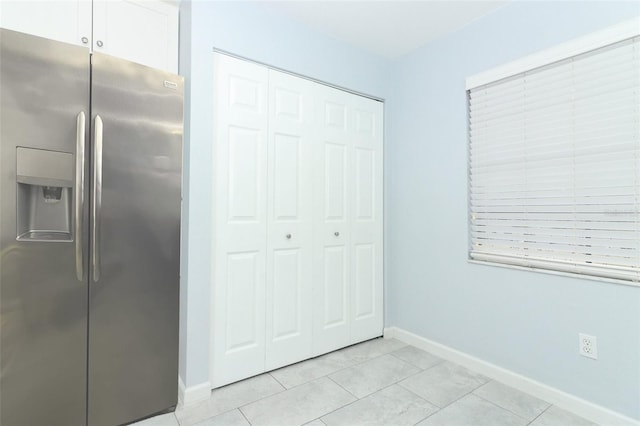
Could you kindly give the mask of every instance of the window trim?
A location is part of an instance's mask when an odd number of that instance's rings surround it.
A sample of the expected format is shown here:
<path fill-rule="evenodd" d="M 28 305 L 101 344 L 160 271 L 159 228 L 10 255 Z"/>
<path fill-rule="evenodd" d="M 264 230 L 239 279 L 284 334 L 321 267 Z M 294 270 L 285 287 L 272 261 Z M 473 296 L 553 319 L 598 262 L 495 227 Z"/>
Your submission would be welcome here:
<path fill-rule="evenodd" d="M 504 269 L 518 270 L 570 278 L 594 281 L 640 288 L 640 283 L 636 282 L 618 279 L 592 275 L 548 269 L 537 268 L 533 267 L 492 262 L 468 258 L 466 263 Z"/>
<path fill-rule="evenodd" d="M 640 16 L 604 29 L 543 50 L 516 60 L 466 78 L 466 90 L 468 91 L 475 88 L 543 66 L 591 51 L 630 38 L 640 36 Z"/>

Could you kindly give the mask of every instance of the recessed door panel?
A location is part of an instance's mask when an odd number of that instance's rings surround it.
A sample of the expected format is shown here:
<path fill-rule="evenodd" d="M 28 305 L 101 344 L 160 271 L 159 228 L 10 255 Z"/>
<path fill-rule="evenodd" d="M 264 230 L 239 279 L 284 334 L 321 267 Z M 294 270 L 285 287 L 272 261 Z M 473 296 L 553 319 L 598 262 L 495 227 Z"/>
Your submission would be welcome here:
<path fill-rule="evenodd" d="M 226 353 L 230 354 L 255 347 L 259 344 L 257 340 L 261 319 L 257 317 L 258 310 L 258 288 L 259 282 L 257 262 L 259 253 L 254 252 L 229 254 L 227 263 L 228 277 L 226 284 L 226 315 L 225 322 L 227 329 Z"/>
<path fill-rule="evenodd" d="M 298 336 L 302 333 L 301 324 L 301 313 L 306 307 L 302 306 L 301 291 L 301 256 L 300 249 L 284 249 L 275 251 L 273 264 L 274 274 L 273 278 L 274 286 L 273 327 L 273 341 L 279 341 L 285 339 L 294 338 Z"/>
<path fill-rule="evenodd" d="M 375 196 L 376 192 L 375 171 L 375 152 L 369 149 L 355 148 L 355 175 L 356 179 L 354 188 L 355 194 L 355 221 L 373 221 L 375 218 Z"/>
<path fill-rule="evenodd" d="M 375 315 L 376 286 L 375 279 L 376 270 L 375 265 L 375 249 L 373 244 L 360 244 L 354 246 L 354 275 L 353 279 L 354 291 L 353 297 L 354 305 L 354 316 L 356 321 Z"/>
<path fill-rule="evenodd" d="M 300 195 L 300 187 L 301 147 L 300 137 L 291 135 L 281 134 L 275 134 L 273 139 L 274 161 L 272 172 L 274 175 L 274 197 L 273 201 L 274 217 L 275 221 L 292 220 L 297 219 L 299 215 Z"/>
<path fill-rule="evenodd" d="M 325 171 L 324 175 L 325 181 L 324 197 L 325 215 L 326 220 L 343 220 L 345 216 L 346 190 L 346 178 L 345 174 L 346 160 L 346 147 L 342 145 L 330 143 L 326 143 L 324 159 Z"/>
<path fill-rule="evenodd" d="M 335 128 L 341 130 L 346 130 L 347 118 L 347 109 L 345 105 L 333 102 L 325 102 L 325 111 L 324 122 L 327 127 Z"/>
<path fill-rule="evenodd" d="M 261 106 L 260 92 L 261 88 L 261 82 L 253 80 L 236 75 L 231 75 L 229 78 L 229 109 L 237 108 L 244 109 L 259 113 Z"/>
<path fill-rule="evenodd" d="M 324 304 L 323 320 L 321 326 L 325 329 L 345 325 L 347 321 L 347 284 L 346 255 L 344 247 L 339 246 L 325 248 L 324 259 L 324 284 L 322 289 Z"/>
<path fill-rule="evenodd" d="M 229 198 L 229 221 L 258 221 L 258 207 L 260 191 L 262 185 L 260 181 L 262 163 L 260 158 L 261 134 L 260 130 L 230 126 L 228 135 L 229 157 L 228 161 L 229 173 L 229 186 L 228 190 Z"/>
<path fill-rule="evenodd" d="M 374 142 L 373 141 L 375 137 L 375 123 L 376 117 L 372 111 L 366 111 L 355 109 L 355 132 L 359 134 L 366 135 L 367 137 L 371 137 L 370 141 Z"/>
<path fill-rule="evenodd" d="M 302 112 L 303 95 L 299 91 L 288 88 L 276 87 L 274 91 L 275 97 L 275 109 L 274 113 L 276 118 L 287 118 L 301 123 L 303 119 Z M 302 82 L 302 84 L 306 84 L 306 82 Z"/>

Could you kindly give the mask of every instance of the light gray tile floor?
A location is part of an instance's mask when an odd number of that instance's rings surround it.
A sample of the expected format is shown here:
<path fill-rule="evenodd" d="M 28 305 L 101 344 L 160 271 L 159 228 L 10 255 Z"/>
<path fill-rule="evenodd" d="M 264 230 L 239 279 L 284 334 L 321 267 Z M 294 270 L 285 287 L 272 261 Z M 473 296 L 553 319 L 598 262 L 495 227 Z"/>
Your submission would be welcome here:
<path fill-rule="evenodd" d="M 319 357 L 235 383 L 212 391 L 209 400 L 137 423 L 134 426 L 307 426 L 367 425 L 498 426 L 598 426 L 593 423 L 541 400 L 426 352 L 393 339 L 375 339 Z"/>

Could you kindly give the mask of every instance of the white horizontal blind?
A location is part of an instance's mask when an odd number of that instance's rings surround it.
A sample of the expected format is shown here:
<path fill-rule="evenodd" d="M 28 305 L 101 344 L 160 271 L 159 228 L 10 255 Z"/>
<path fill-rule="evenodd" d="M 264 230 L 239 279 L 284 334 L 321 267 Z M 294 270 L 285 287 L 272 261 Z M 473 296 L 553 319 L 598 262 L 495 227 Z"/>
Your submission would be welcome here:
<path fill-rule="evenodd" d="M 471 259 L 598 276 L 638 282 L 640 278 L 640 36 L 469 90 L 470 189 Z"/>

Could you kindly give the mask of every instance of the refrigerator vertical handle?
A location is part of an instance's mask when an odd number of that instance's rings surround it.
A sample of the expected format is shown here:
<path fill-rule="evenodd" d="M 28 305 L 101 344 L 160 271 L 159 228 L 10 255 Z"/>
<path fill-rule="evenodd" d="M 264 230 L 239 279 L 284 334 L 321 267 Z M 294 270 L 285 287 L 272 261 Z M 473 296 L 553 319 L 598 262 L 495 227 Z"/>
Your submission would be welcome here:
<path fill-rule="evenodd" d="M 99 242 L 100 234 L 101 209 L 102 193 L 102 154 L 103 132 L 103 123 L 100 116 L 96 114 L 95 121 L 94 148 L 93 205 L 92 206 L 92 257 L 93 281 L 98 282 L 100 278 L 100 246 Z"/>
<path fill-rule="evenodd" d="M 83 234 L 84 193 L 85 145 L 85 114 L 82 110 L 77 116 L 76 143 L 76 159 L 75 182 L 75 248 L 76 276 L 79 281 L 83 281 L 84 272 L 83 269 L 83 245 L 84 241 Z"/>

